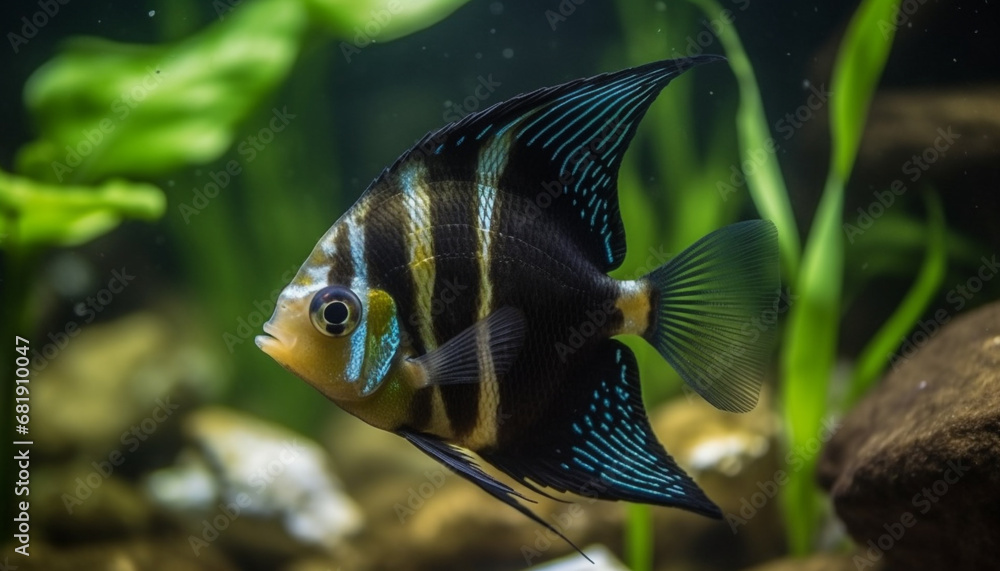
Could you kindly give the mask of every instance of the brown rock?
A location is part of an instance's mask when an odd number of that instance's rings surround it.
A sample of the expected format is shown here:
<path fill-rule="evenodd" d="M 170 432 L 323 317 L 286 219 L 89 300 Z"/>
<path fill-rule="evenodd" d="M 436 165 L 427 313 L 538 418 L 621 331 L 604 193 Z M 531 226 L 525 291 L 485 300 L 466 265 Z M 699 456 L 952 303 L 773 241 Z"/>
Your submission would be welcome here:
<path fill-rule="evenodd" d="M 352 546 L 361 557 L 345 569 L 382 570 L 435 569 L 443 571 L 483 568 L 487 566 L 521 568 L 575 552 L 569 544 L 559 539 L 553 540 L 546 529 L 478 488 L 419 451 L 399 436 L 373 428 L 348 415 L 339 415 L 331 422 L 326 440 L 348 490 L 358 501 L 371 522 Z M 621 542 L 624 504 L 565 495 L 566 504 L 530 492 L 487 464 L 479 462 L 483 469 L 539 503 L 525 503 L 537 515 L 556 526 L 580 547 L 597 542 L 616 548 Z"/>
<path fill-rule="evenodd" d="M 182 306 L 166 305 L 161 309 L 139 312 L 111 321 L 81 327 L 60 351 L 45 351 L 51 356 L 37 372 L 38 385 L 32 388 L 32 429 L 39 455 L 62 458 L 76 456 L 85 461 L 106 461 L 111 454 L 120 454 L 124 459 L 126 471 L 136 471 L 147 459 L 146 454 L 155 455 L 157 446 L 147 444 L 151 439 L 159 444 L 175 440 L 180 418 L 200 402 L 219 392 L 226 375 L 220 356 L 207 348 L 206 334 L 191 316 L 191 310 Z"/>
<path fill-rule="evenodd" d="M 683 553 L 691 560 L 708 563 L 717 568 L 733 569 L 771 558 L 785 552 L 778 497 L 787 477 L 788 468 L 778 465 L 778 436 L 780 424 L 770 405 L 769 395 L 765 392 L 754 410 L 745 414 L 733 414 L 716 409 L 694 393 L 668 401 L 651 412 L 651 423 L 655 433 L 668 452 L 695 480 L 723 512 L 725 519 L 718 521 L 678 509 L 653 508 L 657 532 L 657 552 L 661 559 L 676 559 Z M 717 545 L 727 545 L 726 549 L 719 549 Z"/>
<path fill-rule="evenodd" d="M 405 478 L 393 477 L 376 487 L 370 486 L 365 498 L 373 522 L 354 546 L 366 556 L 370 566 L 365 569 L 384 570 L 433 569 L 444 571 L 487 568 L 522 568 L 575 552 L 572 547 L 541 526 L 445 468 L 440 466 Z M 623 505 L 566 495 L 564 503 L 526 492 L 536 503 L 526 504 L 536 515 L 555 526 L 581 548 L 593 542 L 620 542 Z M 507 484 L 513 481 L 487 466 L 483 468 Z"/>
<path fill-rule="evenodd" d="M 282 559 L 313 550 L 326 550 L 335 554 L 363 524 L 363 516 L 354 501 L 343 492 L 325 449 L 306 437 L 282 426 L 225 407 L 206 407 L 189 414 L 184 421 L 184 435 L 188 445 L 173 466 L 155 472 L 146 479 L 146 487 L 157 503 L 177 516 L 196 544 L 195 551 L 206 550 L 219 539 L 219 546 L 234 552 Z"/>
<path fill-rule="evenodd" d="M 114 474 L 106 478 L 102 477 L 89 465 L 71 464 L 48 470 L 53 474 L 42 472 L 32 479 L 32 519 L 37 521 L 44 530 L 44 536 L 55 542 L 87 543 L 105 541 L 116 541 L 148 533 L 153 527 L 158 517 L 156 511 L 139 490 L 135 489 L 128 481 Z"/>
<path fill-rule="evenodd" d="M 205 553 L 200 556 L 194 555 L 183 538 L 171 537 L 154 540 L 140 539 L 126 541 L 67 546 L 43 544 L 33 545 L 30 558 L 18 558 L 16 566 L 12 560 L 9 569 L 56 571 L 67 571 L 84 569 L 98 571 L 127 571 L 136 570 L 161 571 L 230 571 L 236 569 L 228 560 L 214 553 Z"/>
<path fill-rule="evenodd" d="M 819 553 L 803 558 L 785 558 L 771 561 L 745 571 L 855 571 L 857 567 L 851 556 L 846 554 Z M 876 563 L 875 567 L 865 567 L 863 568 L 876 570 L 880 567 Z"/>
<path fill-rule="evenodd" d="M 997 548 L 1000 537 L 1000 302 L 959 317 L 932 336 L 916 353 L 897 361 L 893 371 L 844 419 L 842 426 L 824 450 L 817 470 L 821 484 L 830 491 L 836 510 L 868 561 L 884 559 L 887 569 L 995 569 Z"/>

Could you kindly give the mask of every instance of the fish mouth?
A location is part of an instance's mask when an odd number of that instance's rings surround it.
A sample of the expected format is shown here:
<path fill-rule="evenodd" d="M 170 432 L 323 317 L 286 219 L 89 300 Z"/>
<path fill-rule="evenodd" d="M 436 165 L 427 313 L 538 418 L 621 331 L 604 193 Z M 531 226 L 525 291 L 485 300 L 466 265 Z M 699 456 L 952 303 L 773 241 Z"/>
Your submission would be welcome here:
<path fill-rule="evenodd" d="M 285 330 L 268 321 L 262 326 L 265 334 L 256 336 L 254 342 L 261 350 L 276 360 L 280 363 L 284 362 L 282 357 L 293 349 L 296 341 L 295 336 L 291 335 Z"/>

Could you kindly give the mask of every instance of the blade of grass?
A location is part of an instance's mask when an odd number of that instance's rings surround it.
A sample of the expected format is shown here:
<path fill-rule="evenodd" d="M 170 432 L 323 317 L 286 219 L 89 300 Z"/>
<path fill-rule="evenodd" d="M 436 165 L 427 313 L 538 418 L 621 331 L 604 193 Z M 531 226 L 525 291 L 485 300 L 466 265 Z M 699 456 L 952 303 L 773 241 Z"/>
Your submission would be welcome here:
<path fill-rule="evenodd" d="M 883 325 L 861 353 L 851 378 L 847 397 L 843 409 L 848 409 L 866 392 L 888 363 L 887 357 L 899 346 L 900 339 L 910 330 L 925 311 L 944 280 L 947 262 L 947 256 L 945 223 L 942 205 L 936 193 L 929 191 L 924 195 L 928 214 L 927 253 L 917 279 L 897 309 Z"/>
<path fill-rule="evenodd" d="M 796 289 L 800 299 L 791 308 L 782 368 L 784 382 L 783 405 L 789 448 L 803 454 L 804 467 L 792 473 L 782 501 L 790 550 L 800 556 L 809 551 L 819 522 L 819 494 L 814 482 L 815 454 L 807 453 L 806 442 L 820 434 L 822 418 L 826 412 L 829 381 L 836 353 L 843 268 L 843 238 L 841 228 L 844 186 L 852 170 L 872 95 L 889 54 L 894 29 L 884 25 L 892 20 L 898 8 L 899 0 L 864 0 L 850 22 L 833 70 L 830 121 L 832 144 L 830 170 L 804 253 Z"/>
<path fill-rule="evenodd" d="M 745 174 L 747 187 L 755 204 L 762 216 L 774 222 L 778 230 L 781 261 L 786 276 L 796 276 L 800 253 L 800 242 L 786 187 L 774 149 L 776 144 L 771 136 L 753 69 L 734 27 L 727 18 L 717 17 L 723 10 L 715 0 L 689 0 L 720 25 L 716 33 L 724 48 L 731 68 L 737 80 L 740 95 L 736 118 L 737 134 L 741 156 L 754 162 L 756 168 Z"/>
<path fill-rule="evenodd" d="M 825 411 L 829 380 L 836 352 L 843 259 L 840 230 L 843 202 L 843 185 L 839 177 L 832 177 L 827 183 L 805 251 L 798 281 L 794 289 L 800 299 L 791 307 L 783 361 L 783 408 L 788 448 L 801 454 L 805 462 L 801 468 L 793 472 L 785 489 L 784 507 L 789 546 L 793 554 L 802 555 L 809 551 L 819 517 L 818 495 L 812 480 L 815 456 L 806 452 L 805 443 L 820 434 L 821 421 Z"/>
<path fill-rule="evenodd" d="M 628 566 L 633 571 L 651 571 L 653 560 L 653 530 L 651 509 L 648 505 L 629 503 L 627 507 L 626 550 Z"/>
<path fill-rule="evenodd" d="M 922 261 L 926 250 L 926 236 L 928 229 L 926 221 L 913 218 L 908 215 L 887 213 L 847 250 L 847 264 L 851 263 L 850 256 L 855 255 L 858 260 L 863 259 L 871 265 L 873 270 L 863 273 L 856 273 L 853 277 L 859 285 L 871 277 L 879 275 L 903 275 L 904 264 L 898 260 L 907 256 L 912 250 Z M 975 269 L 980 263 L 980 257 L 984 254 L 988 253 L 983 245 L 960 233 L 958 229 L 945 227 L 945 244 L 949 266 L 956 268 Z M 911 265 L 905 275 L 912 276 L 915 270 Z"/>

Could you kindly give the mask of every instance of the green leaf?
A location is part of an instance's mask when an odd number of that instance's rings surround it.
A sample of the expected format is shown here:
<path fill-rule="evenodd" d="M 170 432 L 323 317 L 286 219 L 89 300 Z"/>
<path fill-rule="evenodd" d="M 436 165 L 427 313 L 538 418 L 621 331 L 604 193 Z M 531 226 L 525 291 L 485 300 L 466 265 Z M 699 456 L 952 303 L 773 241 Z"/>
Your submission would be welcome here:
<path fill-rule="evenodd" d="M 912 276 L 919 268 L 926 253 L 928 226 L 926 222 L 900 212 L 888 212 L 860 236 L 848 247 L 846 260 L 851 268 L 858 268 L 863 262 L 868 268 L 849 275 L 857 288 L 871 278 L 880 275 Z M 945 241 L 949 263 L 955 267 L 974 269 L 980 264 L 980 256 L 987 253 L 982 244 L 946 227 L 945 232 Z"/>
<path fill-rule="evenodd" d="M 847 182 L 852 169 L 867 117 L 871 96 L 882 73 L 892 45 L 896 28 L 892 23 L 898 10 L 899 0 L 865 0 L 858 8 L 847 29 L 832 75 L 831 116 L 832 159 L 831 172 L 837 174 L 842 181 Z"/>
<path fill-rule="evenodd" d="M 887 34 L 883 24 L 891 22 L 898 7 L 898 0 L 864 0 L 849 24 L 833 70 L 830 115 L 832 145 L 830 170 L 804 253 L 798 279 L 795 285 L 799 299 L 790 311 L 786 345 L 782 356 L 783 404 L 789 447 L 794 450 L 805 450 L 805 443 L 821 434 L 821 423 L 827 409 L 828 389 L 836 354 L 843 272 L 844 235 L 842 230 L 844 186 L 850 176 L 873 91 L 884 67 L 891 45 L 892 33 Z M 807 455 L 804 468 L 792 474 L 783 499 L 789 544 L 793 553 L 799 555 L 809 552 L 819 521 L 819 493 L 814 482 L 815 455 Z"/>
<path fill-rule="evenodd" d="M 759 89 L 751 64 L 735 29 L 727 18 L 719 17 L 723 10 L 715 0 L 691 0 L 718 26 L 715 30 L 726 52 L 728 62 L 737 80 L 740 96 L 736 119 L 737 132 L 741 158 L 754 164 L 755 168 L 745 173 L 747 186 L 753 200 L 762 216 L 774 222 L 778 230 L 780 252 L 784 275 L 795 276 L 799 265 L 800 246 L 799 236 L 786 187 L 775 152 L 775 142 L 770 132 Z"/>
<path fill-rule="evenodd" d="M 152 220 L 161 217 L 165 209 L 165 199 L 161 190 L 153 185 L 113 179 L 97 187 L 67 186 L 52 185 L 0 172 L 0 242 L 6 250 L 13 245 L 20 247 L 43 245 L 70 246 L 86 242 L 114 228 L 123 220 L 129 218 Z"/>
<path fill-rule="evenodd" d="M 927 308 L 943 282 L 947 264 L 946 227 L 941 203 L 934 191 L 928 191 L 925 198 L 929 216 L 926 257 L 915 282 L 892 316 L 886 321 L 860 354 L 850 382 L 845 408 L 852 406 L 870 387 L 889 362 L 889 356 L 899 345 L 900 340 L 910 331 Z"/>
<path fill-rule="evenodd" d="M 843 207 L 843 185 L 838 179 L 828 180 L 804 254 L 799 277 L 793 290 L 800 298 L 791 306 L 782 361 L 783 392 L 782 397 L 788 445 L 791 450 L 800 450 L 805 466 L 791 474 L 783 502 L 790 547 L 793 554 L 802 555 L 809 552 L 819 519 L 818 493 L 813 482 L 815 456 L 805 451 L 804 444 L 820 436 L 822 420 L 827 408 L 828 387 L 836 354 L 843 264 L 843 238 L 840 224 Z"/>
<path fill-rule="evenodd" d="M 626 556 L 629 568 L 633 571 L 649 571 L 653 569 L 654 544 L 654 534 L 652 512 L 649 505 L 631 503 L 627 503 L 627 524 L 625 532 Z"/>
<path fill-rule="evenodd" d="M 468 1 L 465 0 L 305 0 L 314 20 L 325 26 L 332 34 L 346 39 L 339 45 L 350 63 L 350 54 L 366 47 L 372 42 L 382 42 L 398 38 L 428 27 L 443 19 Z"/>
<path fill-rule="evenodd" d="M 236 127 L 289 72 L 297 56 L 308 18 L 300 1 L 260 0 L 236 7 L 225 19 L 176 44 L 161 46 L 132 45 L 85 37 L 67 44 L 65 50 L 32 74 L 25 87 L 25 101 L 39 132 L 39 137 L 22 148 L 17 158 L 18 171 L 43 180 L 66 182 L 93 182 L 112 176 L 154 177 L 189 164 L 203 164 L 220 157 L 233 142 Z"/>

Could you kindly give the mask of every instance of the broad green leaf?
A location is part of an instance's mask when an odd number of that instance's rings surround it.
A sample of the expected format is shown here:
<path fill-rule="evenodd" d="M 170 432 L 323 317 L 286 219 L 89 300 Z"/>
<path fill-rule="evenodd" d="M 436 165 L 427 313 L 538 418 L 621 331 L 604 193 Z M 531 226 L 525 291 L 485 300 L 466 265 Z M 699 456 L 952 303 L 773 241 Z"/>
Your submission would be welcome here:
<path fill-rule="evenodd" d="M 892 21 L 898 7 L 898 0 L 864 0 L 850 22 L 835 63 L 831 84 L 830 117 L 832 145 L 830 170 L 805 249 L 795 289 L 799 299 L 790 311 L 786 345 L 782 356 L 783 402 L 789 448 L 799 450 L 821 433 L 821 424 L 828 407 L 828 389 L 836 353 L 843 274 L 844 235 L 842 231 L 844 187 L 850 176 L 872 94 L 889 54 L 893 30 L 886 31 L 884 24 Z M 782 497 L 791 551 L 800 555 L 809 552 L 819 521 L 819 494 L 814 481 L 815 455 L 809 455 L 805 460 L 805 468 L 793 473 Z"/>
<path fill-rule="evenodd" d="M 449 15 L 468 0 L 304 0 L 314 20 L 322 24 L 334 35 L 344 39 L 339 45 L 349 63 L 353 54 L 372 44 L 395 39 L 431 26 Z"/>
<path fill-rule="evenodd" d="M 40 245 L 71 246 L 86 242 L 116 227 L 122 220 L 130 218 L 152 220 L 161 217 L 165 208 L 165 199 L 161 190 L 154 185 L 111 179 L 97 187 L 52 185 L 0 172 L 0 243 L 6 248 L 15 244 L 19 247 Z"/>
<path fill-rule="evenodd" d="M 775 141 L 770 132 L 759 89 L 750 61 L 734 28 L 727 18 L 718 17 L 723 10 L 715 0 L 690 0 L 717 24 L 716 33 L 725 50 L 728 62 L 737 80 L 740 94 L 736 120 L 740 154 L 744 162 L 750 161 L 756 168 L 745 170 L 746 184 L 755 204 L 762 216 L 774 222 L 778 230 L 780 252 L 784 276 L 796 276 L 800 253 L 800 241 L 786 187 L 775 152 Z M 727 196 L 730 188 L 718 189 Z"/>
<path fill-rule="evenodd" d="M 915 282 L 892 316 L 886 321 L 860 354 L 851 379 L 845 408 L 851 407 L 871 386 L 890 361 L 889 356 L 899 345 L 901 339 L 910 331 L 927 308 L 943 282 L 947 264 L 946 228 L 942 205 L 936 194 L 928 190 L 926 201 L 929 218 L 929 231 L 926 236 L 927 246 L 926 257 Z"/>
<path fill-rule="evenodd" d="M 18 171 L 43 180 L 63 182 L 93 182 L 112 176 L 152 177 L 189 164 L 202 164 L 218 158 L 232 144 L 236 127 L 288 73 L 297 56 L 307 21 L 306 12 L 300 1 L 260 0 L 237 6 L 225 19 L 178 43 L 160 46 L 132 45 L 85 37 L 67 44 L 63 52 L 37 70 L 25 86 L 25 101 L 38 129 L 39 137 L 22 148 L 17 159 Z M 275 112 L 286 118 L 296 113 L 278 106 Z"/>

